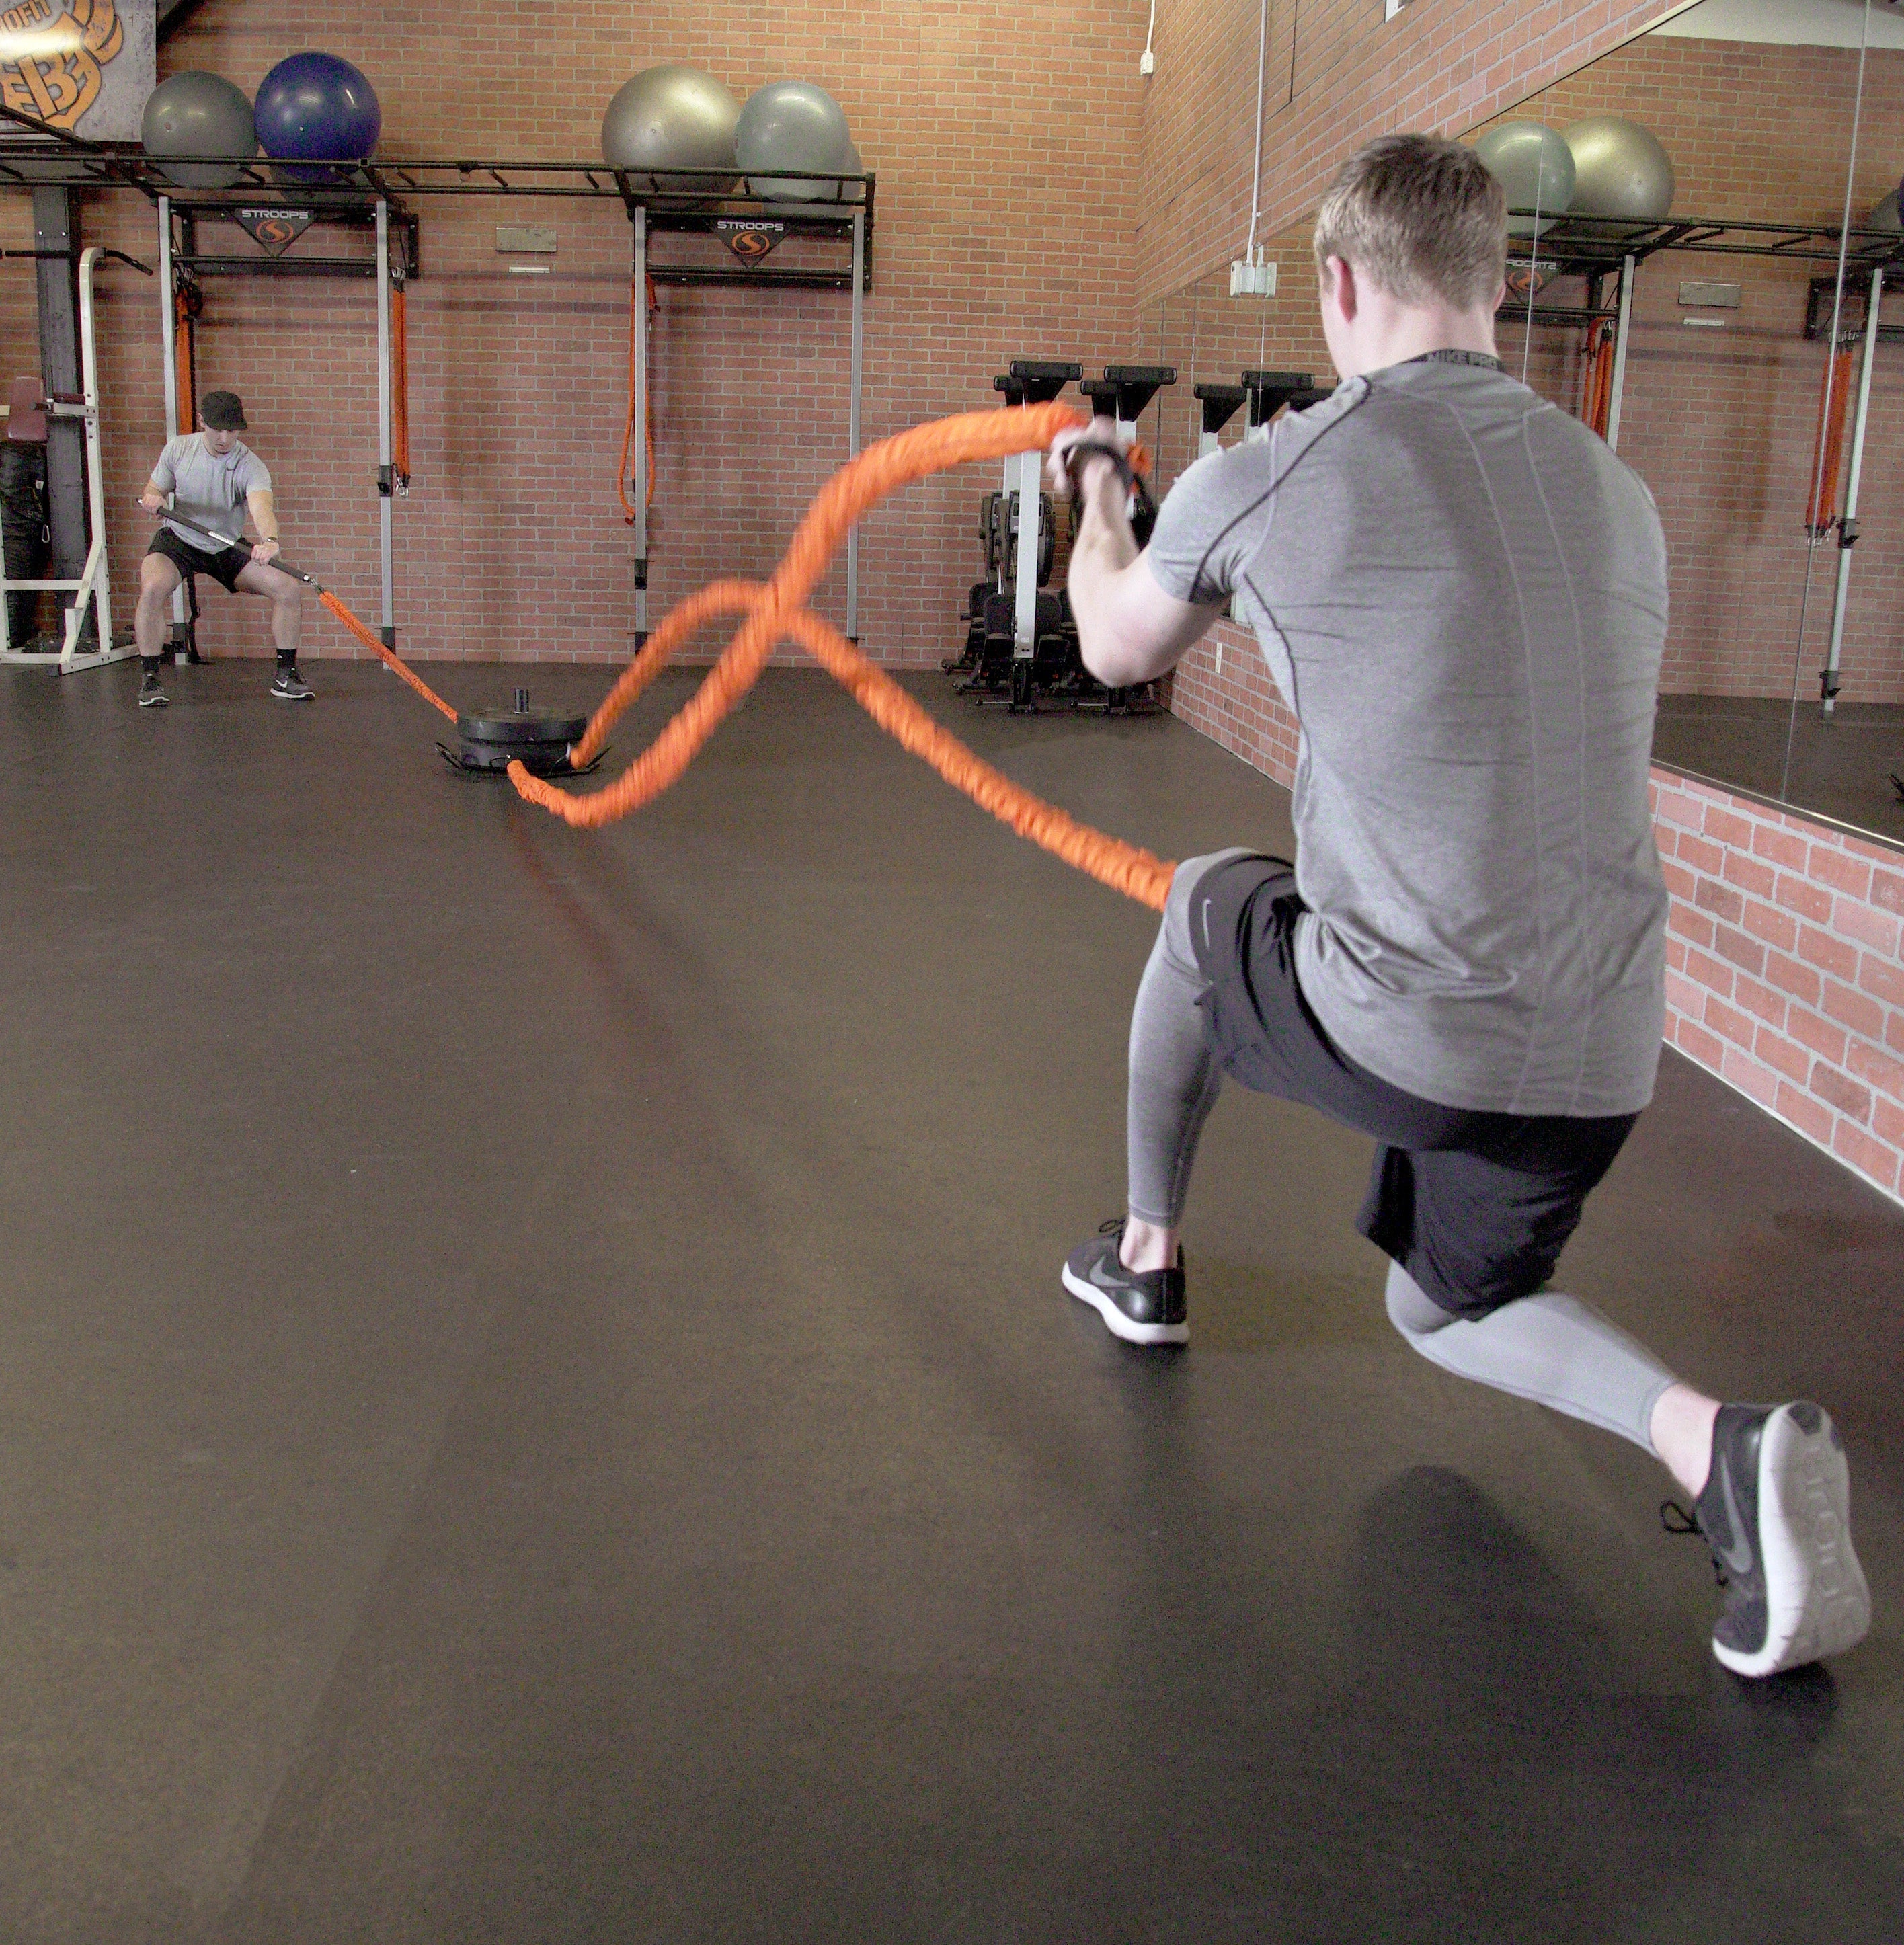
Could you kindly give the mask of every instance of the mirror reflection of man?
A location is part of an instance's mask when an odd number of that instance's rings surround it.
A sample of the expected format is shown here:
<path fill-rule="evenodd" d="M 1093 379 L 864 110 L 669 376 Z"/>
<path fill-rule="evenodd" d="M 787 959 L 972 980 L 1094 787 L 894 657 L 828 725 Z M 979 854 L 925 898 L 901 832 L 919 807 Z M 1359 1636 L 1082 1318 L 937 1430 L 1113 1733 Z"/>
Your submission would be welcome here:
<path fill-rule="evenodd" d="M 301 624 L 302 583 L 269 563 L 280 550 L 271 476 L 262 461 L 237 436 L 248 429 L 240 398 L 229 391 L 212 391 L 201 402 L 199 431 L 167 442 L 140 501 L 149 512 L 163 514 L 169 504 L 180 521 L 162 522 L 142 563 L 135 630 L 142 668 L 139 706 L 162 707 L 169 701 L 159 674 L 168 603 L 186 572 L 210 577 L 230 590 L 269 600 L 277 664 L 270 693 L 286 701 L 309 701 L 314 695 L 300 677 L 297 661 Z M 247 546 L 242 538 L 248 513 L 258 538 Z M 194 528 L 226 541 L 223 547 L 212 546 Z"/>

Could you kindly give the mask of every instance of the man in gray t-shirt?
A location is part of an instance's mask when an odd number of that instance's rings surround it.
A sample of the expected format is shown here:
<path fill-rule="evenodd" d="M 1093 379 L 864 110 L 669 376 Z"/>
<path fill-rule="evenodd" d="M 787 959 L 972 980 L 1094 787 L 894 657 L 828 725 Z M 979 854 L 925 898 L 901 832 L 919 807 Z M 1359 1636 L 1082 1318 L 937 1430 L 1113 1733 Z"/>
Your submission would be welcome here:
<path fill-rule="evenodd" d="M 1343 382 L 1325 402 L 1277 423 L 1269 439 L 1199 461 L 1175 486 L 1140 553 L 1126 513 L 1129 472 L 1108 421 L 1055 442 L 1053 475 L 1083 503 L 1068 582 L 1087 666 L 1110 686 L 1148 681 L 1169 669 L 1231 602 L 1302 725 L 1293 800 L 1295 862 L 1227 850 L 1178 865 L 1132 1019 L 1127 1213 L 1071 1254 L 1062 1281 L 1126 1342 L 1184 1342 L 1188 1313 L 1179 1233 L 1198 1138 L 1224 1077 L 1314 1107 L 1377 1142 L 1361 1230 L 1389 1256 L 1388 1314 L 1410 1345 L 1441 1367 L 1616 1431 L 1658 1456 L 1687 1490 L 1728 1586 L 1714 1651 L 1735 1672 L 1760 1676 L 1850 1647 L 1869 1626 L 1869 1597 L 1848 1540 L 1848 1478 L 1841 1441 L 1817 1405 L 1726 1406 L 1692 1389 L 1588 1304 L 1544 1287 L 1584 1207 L 1650 1097 L 1660 1051 L 1667 900 L 1652 834 L 1647 789 L 1653 702 L 1667 618 L 1665 546 L 1651 496 L 1595 435 L 1502 371 L 1493 339 L 1507 241 L 1505 199 L 1473 150 L 1418 136 L 1373 142 L 1345 165 L 1317 214 L 1316 241 L 1324 331 Z"/>
<path fill-rule="evenodd" d="M 313 698 L 297 667 L 303 584 L 270 563 L 280 550 L 271 476 L 261 459 L 237 437 L 247 427 L 242 402 L 233 393 L 213 390 L 202 399 L 199 431 L 168 442 L 153 469 L 140 503 L 152 513 L 167 513 L 143 558 L 135 627 L 142 667 L 140 706 L 163 707 L 168 701 L 159 676 L 168 603 L 187 574 L 214 578 L 230 590 L 269 600 L 277 664 L 270 692 L 276 699 L 302 702 Z M 248 546 L 242 539 L 248 514 L 260 538 Z"/>

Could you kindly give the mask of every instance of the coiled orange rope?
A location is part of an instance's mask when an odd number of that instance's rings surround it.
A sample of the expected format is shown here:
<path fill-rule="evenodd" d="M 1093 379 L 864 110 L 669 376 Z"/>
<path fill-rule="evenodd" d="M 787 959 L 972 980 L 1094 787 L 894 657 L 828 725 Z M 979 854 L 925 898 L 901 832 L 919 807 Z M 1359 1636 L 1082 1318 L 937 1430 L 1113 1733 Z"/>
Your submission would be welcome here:
<path fill-rule="evenodd" d="M 849 529 L 877 502 L 900 487 L 947 467 L 1046 447 L 1060 431 L 1087 423 L 1083 415 L 1058 404 L 970 414 L 933 422 L 877 444 L 836 473 L 814 501 L 773 578 L 766 584 L 738 581 L 716 581 L 678 604 L 662 621 L 593 716 L 569 760 L 579 769 L 599 756 L 613 724 L 707 619 L 729 614 L 747 618 L 695 693 L 621 775 L 601 791 L 578 796 L 534 776 L 518 761 L 507 772 L 521 797 L 579 828 L 595 828 L 625 816 L 658 797 L 679 779 L 717 726 L 757 680 L 777 643 L 789 638 L 807 649 L 888 734 L 1012 830 L 1104 884 L 1156 911 L 1163 909 L 1175 866 L 1078 821 L 985 763 L 833 627 L 804 606 Z M 454 722 L 458 714 L 334 596 L 320 593 L 325 608 L 424 700 Z"/>
<path fill-rule="evenodd" d="M 620 776 L 601 791 L 577 796 L 531 775 L 519 761 L 507 771 L 519 794 L 575 826 L 593 828 L 615 821 L 655 799 L 679 778 L 716 727 L 756 681 L 778 642 L 791 637 L 814 655 L 883 728 L 1003 822 L 1103 883 L 1157 911 L 1163 908 L 1174 867 L 1148 852 L 1084 826 L 983 762 L 805 603 L 850 527 L 878 501 L 900 487 L 950 467 L 1047 447 L 1060 431 L 1087 423 L 1083 414 L 1055 403 L 969 414 L 935 421 L 877 443 L 840 470 L 817 495 L 769 583 L 715 582 L 671 610 L 596 712 L 570 759 L 580 769 L 599 755 L 612 726 L 704 621 L 717 614 L 744 613 L 747 618 L 694 695 Z"/>

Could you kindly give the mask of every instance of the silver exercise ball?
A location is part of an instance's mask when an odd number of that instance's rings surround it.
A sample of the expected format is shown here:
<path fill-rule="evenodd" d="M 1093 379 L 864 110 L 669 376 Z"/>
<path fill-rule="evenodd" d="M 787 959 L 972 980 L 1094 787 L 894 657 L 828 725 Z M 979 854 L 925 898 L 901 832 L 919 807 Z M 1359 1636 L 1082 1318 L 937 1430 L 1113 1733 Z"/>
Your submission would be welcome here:
<path fill-rule="evenodd" d="M 1647 223 L 1665 219 L 1669 211 L 1677 187 L 1671 162 L 1657 138 L 1641 126 L 1614 116 L 1597 116 L 1572 124 L 1562 131 L 1576 165 L 1572 214 Z"/>
<path fill-rule="evenodd" d="M 181 186 L 198 189 L 223 189 L 239 180 L 242 170 L 233 164 L 180 165 L 173 158 L 254 156 L 257 146 L 252 104 L 242 90 L 221 76 L 208 72 L 190 71 L 173 76 L 159 84 L 147 99 L 142 119 L 141 137 L 146 154 L 164 164 L 164 174 Z"/>
<path fill-rule="evenodd" d="M 639 72 L 618 90 L 604 116 L 602 131 L 602 156 L 610 166 L 622 171 L 710 170 L 717 173 L 692 180 L 658 183 L 644 175 L 636 186 L 713 195 L 724 194 L 732 187 L 740 104 L 733 94 L 715 79 L 684 63 L 665 63 Z"/>
<path fill-rule="evenodd" d="M 1502 186 L 1510 211 L 1539 209 L 1542 216 L 1511 216 L 1509 220 L 1509 233 L 1520 237 L 1544 233 L 1554 218 L 1568 210 L 1574 195 L 1576 168 L 1572 150 L 1558 132 L 1534 122 L 1516 121 L 1491 128 L 1476 143 L 1477 156 Z"/>
<path fill-rule="evenodd" d="M 770 83 L 754 92 L 741 109 L 735 137 L 737 158 L 743 171 L 811 169 L 832 174 L 846 171 L 853 149 L 847 119 L 836 100 L 818 86 L 798 80 Z M 818 180 L 784 180 L 750 177 L 748 186 L 751 193 L 778 201 L 837 200 L 837 185 Z"/>
<path fill-rule="evenodd" d="M 1894 189 L 1872 209 L 1858 227 L 1869 230 L 1896 233 L 1904 231 L 1904 216 L 1899 216 L 1899 190 Z"/>

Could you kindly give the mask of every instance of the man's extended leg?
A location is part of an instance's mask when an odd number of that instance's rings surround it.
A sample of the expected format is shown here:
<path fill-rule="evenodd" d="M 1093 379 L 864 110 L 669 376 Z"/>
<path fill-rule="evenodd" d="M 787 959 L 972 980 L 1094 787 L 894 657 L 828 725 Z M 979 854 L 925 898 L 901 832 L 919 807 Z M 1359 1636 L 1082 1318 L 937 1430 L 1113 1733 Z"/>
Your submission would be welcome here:
<path fill-rule="evenodd" d="M 1696 1527 L 1710 1543 L 1728 1598 L 1713 1641 L 1720 1661 L 1739 1674 L 1760 1676 L 1845 1650 L 1861 1638 L 1869 1624 L 1869 1591 L 1850 1540 L 1847 1467 L 1841 1438 L 1822 1409 L 1805 1401 L 1771 1407 L 1721 1404 L 1678 1380 L 1650 1352 L 1579 1298 L 1548 1290 L 1520 1298 L 1476 1319 L 1459 1318 L 1428 1296 L 1400 1264 L 1391 1262 L 1386 1294 L 1389 1318 L 1416 1351 L 1451 1373 L 1539 1403 L 1625 1437 L 1659 1457 L 1693 1500 Z"/>

